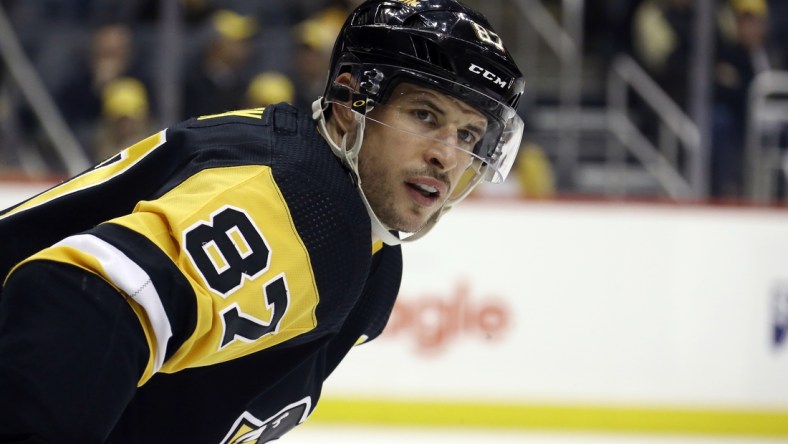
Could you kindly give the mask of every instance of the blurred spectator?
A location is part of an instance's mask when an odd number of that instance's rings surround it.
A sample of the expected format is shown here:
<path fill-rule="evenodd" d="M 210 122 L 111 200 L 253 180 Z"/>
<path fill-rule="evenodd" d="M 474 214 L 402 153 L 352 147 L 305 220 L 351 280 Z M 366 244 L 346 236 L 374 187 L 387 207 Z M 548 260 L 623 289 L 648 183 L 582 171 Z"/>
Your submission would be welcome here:
<path fill-rule="evenodd" d="M 147 90 L 144 84 L 137 79 L 129 77 L 122 77 L 109 82 L 104 88 L 102 94 L 102 109 L 101 118 L 96 132 L 93 152 L 91 157 L 94 162 L 99 162 L 112 156 L 121 150 L 152 134 L 154 130 L 150 116 L 150 110 Z"/>
<path fill-rule="evenodd" d="M 781 69 L 785 69 L 788 64 L 788 1 L 782 0 L 772 0 L 768 2 L 770 23 L 770 39 L 775 45 Z"/>
<path fill-rule="evenodd" d="M 340 22 L 340 26 L 355 7 L 361 4 L 365 0 L 291 0 L 287 2 L 286 8 L 289 13 L 293 23 L 298 23 L 311 18 L 324 18 L 329 16 Z"/>
<path fill-rule="evenodd" d="M 292 81 L 285 75 L 279 72 L 267 71 L 255 76 L 249 86 L 246 93 L 245 98 L 244 108 L 253 108 L 262 107 L 282 102 L 292 103 L 294 99 L 295 95 L 294 87 Z"/>
<path fill-rule="evenodd" d="M 316 12 L 312 17 L 337 27 L 337 32 L 352 11 L 365 0 L 330 0 L 326 6 Z"/>
<path fill-rule="evenodd" d="M 552 165 L 541 146 L 531 142 L 523 141 L 512 169 L 503 184 L 492 184 L 488 182 L 481 182 L 473 193 L 473 197 L 523 197 L 535 199 L 544 199 L 554 197 L 556 192 L 556 183 Z"/>
<path fill-rule="evenodd" d="M 530 198 L 549 198 L 554 196 L 555 192 L 555 180 L 550 162 L 541 147 L 535 144 L 526 142 L 522 144 L 512 172 L 515 174 L 521 195 Z"/>
<path fill-rule="evenodd" d="M 90 145 L 95 125 L 101 114 L 102 100 L 102 92 L 105 86 L 115 79 L 125 76 L 144 77 L 135 58 L 135 47 L 132 30 L 128 25 L 120 23 L 109 23 L 96 27 L 91 35 L 87 57 L 81 61 L 77 61 L 75 68 L 54 93 L 54 98 L 67 121 L 84 147 Z"/>
<path fill-rule="evenodd" d="M 311 109 L 311 104 L 318 96 L 322 96 L 324 92 L 325 82 L 328 75 L 328 66 L 334 41 L 342 24 L 336 21 L 331 14 L 315 16 L 300 23 L 294 28 L 295 51 L 294 60 L 294 83 L 296 87 L 296 96 L 294 105 L 302 109 Z"/>
<path fill-rule="evenodd" d="M 687 77 L 691 47 L 692 29 L 694 17 L 694 2 L 690 0 L 645 0 L 636 9 L 633 21 L 633 54 L 660 85 L 681 107 L 686 108 L 687 88 Z"/>
<path fill-rule="evenodd" d="M 210 21 L 210 39 L 198 58 L 194 66 L 187 70 L 184 86 L 184 95 L 183 111 L 184 117 L 188 117 L 218 113 L 241 108 L 248 85 L 253 74 L 251 60 L 253 53 L 252 39 L 258 32 L 258 23 L 254 17 L 239 14 L 231 10 L 223 9 L 214 13 Z"/>
<path fill-rule="evenodd" d="M 296 106 L 310 108 L 315 98 L 322 95 L 328 73 L 328 65 L 335 38 L 351 11 L 364 0 L 329 0 L 320 2 L 312 1 L 311 13 L 293 27 L 292 38 L 295 45 L 295 53 L 293 65 L 294 74 L 293 79 L 296 86 Z"/>
<path fill-rule="evenodd" d="M 119 21 L 138 24 L 143 23 L 151 23 L 158 19 L 159 5 L 157 0 L 125 0 L 121 2 L 94 1 L 93 9 L 95 17 L 100 20 L 109 21 Z"/>
<path fill-rule="evenodd" d="M 765 0 L 730 0 L 730 6 L 734 26 L 727 32 L 723 32 L 717 47 L 714 70 L 713 140 L 711 155 L 711 194 L 715 197 L 740 197 L 742 192 L 744 135 L 747 121 L 747 100 L 749 87 L 753 79 L 758 73 L 770 69 L 772 65 L 768 52 L 768 6 Z"/>
<path fill-rule="evenodd" d="M 633 54 L 632 24 L 635 12 L 643 0 L 597 0 L 583 9 L 585 15 L 583 25 L 585 34 L 583 43 L 585 52 L 594 56 L 599 56 L 605 67 L 620 53 Z"/>

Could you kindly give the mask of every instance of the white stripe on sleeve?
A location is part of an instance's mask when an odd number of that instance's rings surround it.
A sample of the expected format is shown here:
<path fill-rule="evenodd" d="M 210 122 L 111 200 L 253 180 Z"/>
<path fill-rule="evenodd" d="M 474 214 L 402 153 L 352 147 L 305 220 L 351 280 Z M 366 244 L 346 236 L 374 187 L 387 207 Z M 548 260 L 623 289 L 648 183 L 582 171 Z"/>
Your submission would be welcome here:
<path fill-rule="evenodd" d="M 144 309 L 153 328 L 156 345 L 154 360 L 153 373 L 158 372 L 164 362 L 167 344 L 172 334 L 171 326 L 157 291 L 148 274 L 138 265 L 122 252 L 112 245 L 93 235 L 79 234 L 67 238 L 57 243 L 56 246 L 67 246 L 78 250 L 95 257 L 102 266 L 110 282 L 119 288 L 138 303 Z"/>

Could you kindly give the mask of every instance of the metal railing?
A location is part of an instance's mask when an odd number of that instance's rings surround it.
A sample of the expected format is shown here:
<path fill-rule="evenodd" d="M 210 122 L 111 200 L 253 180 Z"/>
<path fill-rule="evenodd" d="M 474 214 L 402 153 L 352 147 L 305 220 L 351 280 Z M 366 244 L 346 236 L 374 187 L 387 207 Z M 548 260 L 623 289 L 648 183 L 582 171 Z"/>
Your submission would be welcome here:
<path fill-rule="evenodd" d="M 778 179 L 782 175 L 783 179 L 788 177 L 788 110 L 788 71 L 771 70 L 758 74 L 750 85 L 748 97 L 748 119 L 745 140 L 745 192 L 748 197 L 757 202 L 764 203 L 772 202 L 778 198 Z"/>
<path fill-rule="evenodd" d="M 555 19 L 539 0 L 512 0 L 514 5 L 546 47 L 557 57 L 559 64 L 559 117 L 562 130 L 559 134 L 555 166 L 560 180 L 571 182 L 579 156 L 579 139 L 578 122 L 581 112 L 584 34 L 583 29 L 584 0 L 561 0 L 561 23 Z M 536 46 L 532 44 L 526 48 L 532 51 L 522 55 L 527 64 L 536 59 L 535 54 Z"/>
<path fill-rule="evenodd" d="M 41 77 L 24 51 L 5 9 L 0 3 L 0 56 L 22 100 L 26 101 L 41 127 L 53 151 L 69 175 L 75 175 L 87 169 L 93 163 L 59 110 Z M 180 119 L 180 83 L 179 75 L 183 60 L 182 14 L 176 2 L 166 1 L 159 4 L 160 19 L 158 26 L 159 43 L 155 55 L 157 59 L 155 74 L 155 89 L 158 114 L 161 126 L 171 125 Z M 47 163 L 39 150 L 30 145 L 26 146 L 16 146 L 16 157 L 20 159 L 20 167 L 28 173 L 46 173 Z M 6 128 L 6 133 L 17 133 L 19 128 Z M 14 127 L 14 123 L 0 122 L 0 126 Z"/>
<path fill-rule="evenodd" d="M 609 147 L 608 161 L 612 171 L 625 161 L 628 150 L 658 182 L 669 197 L 676 199 L 687 199 L 704 197 L 695 195 L 696 187 L 691 183 L 692 173 L 700 160 L 699 156 L 701 137 L 698 127 L 646 72 L 628 55 L 620 55 L 614 61 L 609 72 L 607 87 L 608 127 L 618 142 Z M 658 118 L 657 141 L 656 145 L 640 130 L 630 115 L 630 91 L 635 92 Z"/>
<path fill-rule="evenodd" d="M 614 61 L 608 73 L 606 107 L 600 111 L 606 115 L 599 128 L 591 129 L 606 132 L 610 135 L 605 158 L 609 178 L 606 193 L 612 195 L 623 195 L 628 192 L 625 180 L 618 180 L 628 153 L 639 161 L 646 173 L 653 177 L 666 195 L 674 199 L 687 199 L 699 197 L 697 191 L 705 188 L 696 183 L 698 176 L 693 173 L 699 169 L 701 142 L 701 132 L 692 120 L 631 57 L 623 55 Z M 559 135 L 555 166 L 559 175 L 576 174 L 579 166 L 579 133 L 588 129 L 581 122 L 585 113 L 581 104 L 583 35 L 582 23 L 576 19 L 583 13 L 584 4 L 583 0 L 562 0 L 562 18 L 560 24 L 538 0 L 512 0 L 513 4 L 531 27 L 533 32 L 558 59 L 560 71 L 559 116 L 556 127 Z M 657 143 L 652 142 L 640 129 L 630 114 L 629 101 L 630 93 L 637 95 L 659 118 Z M 534 54 L 523 54 L 526 58 Z"/>
<path fill-rule="evenodd" d="M 42 128 L 69 174 L 73 175 L 83 171 L 89 167 L 91 163 L 87 155 L 66 123 L 43 83 L 40 76 L 23 50 L 4 8 L 0 4 L 0 56 L 3 60 L 11 77 L 28 103 L 40 123 Z M 25 151 L 22 156 L 35 156 L 37 152 Z M 33 163 L 39 163 L 43 164 L 43 160 L 37 160 Z"/>

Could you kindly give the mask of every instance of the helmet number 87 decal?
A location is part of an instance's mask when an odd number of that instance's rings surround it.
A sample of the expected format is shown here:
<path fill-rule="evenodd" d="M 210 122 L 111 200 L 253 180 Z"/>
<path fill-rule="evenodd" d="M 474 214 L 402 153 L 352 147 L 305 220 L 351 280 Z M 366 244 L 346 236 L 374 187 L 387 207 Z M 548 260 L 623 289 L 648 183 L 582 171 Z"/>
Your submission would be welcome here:
<path fill-rule="evenodd" d="M 201 221 L 184 231 L 184 246 L 187 254 L 209 288 L 218 295 L 225 299 L 243 287 L 246 281 L 250 281 L 260 276 L 268 270 L 270 263 L 270 246 L 250 217 L 244 210 L 230 206 L 226 206 L 212 214 L 210 223 Z M 243 312 L 238 302 L 234 302 L 221 312 L 224 331 L 220 349 L 225 347 L 235 340 L 254 342 L 269 333 L 275 333 L 289 305 L 289 292 L 284 274 L 279 274 L 263 286 L 262 299 L 265 310 L 271 314 L 270 322 L 262 320 Z"/>
<path fill-rule="evenodd" d="M 501 38 L 497 34 L 492 31 L 487 29 L 475 22 L 471 21 L 471 23 L 476 35 L 481 41 L 491 45 L 497 49 L 501 52 L 505 52 L 505 50 Z"/>

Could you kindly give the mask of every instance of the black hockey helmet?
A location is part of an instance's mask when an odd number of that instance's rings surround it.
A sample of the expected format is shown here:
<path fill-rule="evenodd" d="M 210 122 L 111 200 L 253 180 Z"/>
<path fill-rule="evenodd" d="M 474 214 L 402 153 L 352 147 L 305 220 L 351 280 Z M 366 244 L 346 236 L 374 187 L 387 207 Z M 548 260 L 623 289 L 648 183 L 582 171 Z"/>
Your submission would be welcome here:
<path fill-rule="evenodd" d="M 404 67 L 449 79 L 485 94 L 515 109 L 524 89 L 524 79 L 513 58 L 504 47 L 500 39 L 484 16 L 454 0 L 368 0 L 361 5 L 348 17 L 335 44 L 331 60 L 332 75 L 336 75 L 345 63 L 353 61 L 368 64 L 381 64 Z"/>
<path fill-rule="evenodd" d="M 416 83 L 439 91 L 461 100 L 487 116 L 491 130 L 473 152 L 486 166 L 485 179 L 495 182 L 502 182 L 511 167 L 522 137 L 522 122 L 517 115 L 516 108 L 524 89 L 524 79 L 513 59 L 485 17 L 455 0 L 368 0 L 360 5 L 347 19 L 339 34 L 332 53 L 328 84 L 323 98 L 327 102 L 360 103 L 359 96 L 371 107 L 385 103 L 395 86 L 402 82 Z M 352 100 L 346 87 L 333 82 L 343 72 L 350 72 L 358 86 Z"/>

